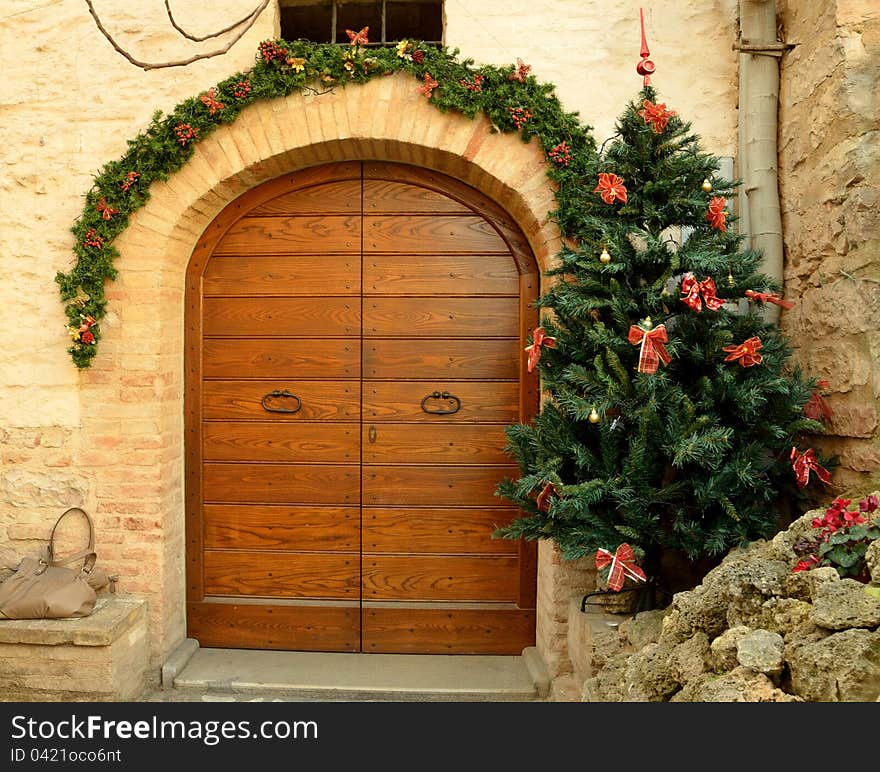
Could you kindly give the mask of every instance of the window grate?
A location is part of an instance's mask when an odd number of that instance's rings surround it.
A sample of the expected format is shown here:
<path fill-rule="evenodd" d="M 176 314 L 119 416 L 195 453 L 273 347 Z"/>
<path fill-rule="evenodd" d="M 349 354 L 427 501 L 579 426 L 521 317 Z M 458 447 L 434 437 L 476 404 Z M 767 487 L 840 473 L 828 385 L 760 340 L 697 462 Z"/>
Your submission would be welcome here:
<path fill-rule="evenodd" d="M 368 47 L 380 47 L 392 45 L 404 39 L 416 39 L 432 45 L 443 45 L 443 0 L 330 0 L 280 0 L 281 37 L 288 40 L 306 40 L 317 43 L 350 44 L 345 29 L 359 30 L 366 26 L 370 28 Z"/>

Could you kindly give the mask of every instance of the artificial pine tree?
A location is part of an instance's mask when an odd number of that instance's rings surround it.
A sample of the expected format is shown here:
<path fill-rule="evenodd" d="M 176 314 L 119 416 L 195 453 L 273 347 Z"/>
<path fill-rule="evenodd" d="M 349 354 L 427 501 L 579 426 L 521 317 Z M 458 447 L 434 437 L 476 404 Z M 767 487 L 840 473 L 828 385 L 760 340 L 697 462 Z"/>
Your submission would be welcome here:
<path fill-rule="evenodd" d="M 508 426 L 509 449 L 521 468 L 521 478 L 501 482 L 497 492 L 523 510 L 523 516 L 497 532 L 501 537 L 555 540 L 565 557 L 574 558 L 627 543 L 644 552 L 646 569 L 656 574 L 665 550 L 696 559 L 721 553 L 731 546 L 775 532 L 780 523 L 777 500 L 794 481 L 790 454 L 800 432 L 822 432 L 822 425 L 803 416 L 817 383 L 789 366 L 790 348 L 776 327 L 764 320 L 763 303 L 788 306 L 776 293 L 781 288 L 759 271 L 760 253 L 741 249 L 741 238 L 727 227 L 734 219 L 726 208 L 735 183 L 717 177 L 718 159 L 701 151 L 690 125 L 658 103 L 654 89 L 646 84 L 637 101 L 630 103 L 617 124 L 615 135 L 592 159 L 558 166 L 554 173 L 560 186 L 556 219 L 574 246 L 562 250 L 559 265 L 548 272 L 552 287 L 539 299 L 543 325 L 535 331 L 529 350 L 530 365 L 538 364 L 546 399 L 533 424 Z"/>

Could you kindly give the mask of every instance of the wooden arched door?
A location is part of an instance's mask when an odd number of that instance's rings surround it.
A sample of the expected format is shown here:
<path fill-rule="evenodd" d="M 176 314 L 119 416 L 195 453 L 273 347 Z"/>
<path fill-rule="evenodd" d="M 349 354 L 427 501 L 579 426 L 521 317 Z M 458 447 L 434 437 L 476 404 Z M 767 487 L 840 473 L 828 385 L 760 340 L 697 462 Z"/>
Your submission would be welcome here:
<path fill-rule="evenodd" d="M 291 174 L 260 186 L 229 205 L 206 230 L 191 259 L 186 286 L 187 556 L 188 634 L 207 646 L 338 651 L 437 653 L 517 653 L 534 642 L 536 561 L 534 545 L 490 538 L 494 529 L 517 513 L 493 493 L 496 483 L 517 470 L 503 450 L 505 424 L 531 418 L 539 403 L 535 378 L 525 372 L 523 348 L 535 318 L 538 270 L 521 231 L 499 207 L 469 187 L 435 172 L 385 162 L 332 164 Z"/>

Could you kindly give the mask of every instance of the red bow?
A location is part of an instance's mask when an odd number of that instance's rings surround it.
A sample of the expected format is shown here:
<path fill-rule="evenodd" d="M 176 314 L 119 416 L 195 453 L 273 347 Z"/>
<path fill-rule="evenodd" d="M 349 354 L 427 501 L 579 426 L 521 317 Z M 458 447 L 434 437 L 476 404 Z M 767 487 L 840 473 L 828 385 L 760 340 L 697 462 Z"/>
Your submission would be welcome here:
<path fill-rule="evenodd" d="M 658 369 L 660 360 L 667 366 L 671 359 L 663 344 L 667 343 L 668 339 L 665 325 L 662 324 L 651 330 L 646 330 L 639 326 L 633 324 L 629 330 L 628 339 L 631 344 L 636 345 L 641 344 L 638 366 L 636 371 L 644 373 L 656 373 Z"/>
<path fill-rule="evenodd" d="M 819 392 L 818 389 L 826 389 L 830 388 L 829 382 L 824 379 L 820 379 L 817 383 L 817 388 L 805 404 L 803 410 L 805 416 L 811 419 L 824 422 L 830 419 L 833 415 L 833 411 L 829 404 Z"/>
<path fill-rule="evenodd" d="M 347 29 L 345 31 L 349 38 L 351 46 L 366 45 L 370 42 L 367 36 L 369 30 L 369 26 L 366 26 L 356 33 L 354 31 Z"/>
<path fill-rule="evenodd" d="M 637 113 L 643 118 L 646 125 L 651 125 L 654 133 L 662 133 L 665 129 L 670 118 L 676 115 L 676 112 L 667 110 L 665 103 L 654 104 L 646 98 L 643 103 L 643 109 Z"/>
<path fill-rule="evenodd" d="M 541 349 L 543 345 L 549 348 L 556 348 L 557 342 L 555 338 L 550 336 L 546 336 L 545 331 L 543 327 L 537 327 L 533 332 L 533 344 L 525 348 L 528 353 L 527 371 L 531 373 L 541 358 Z"/>
<path fill-rule="evenodd" d="M 723 197 L 713 197 L 710 201 L 706 218 L 710 223 L 711 227 L 717 229 L 722 232 L 726 232 L 726 213 L 724 209 L 727 200 Z"/>
<path fill-rule="evenodd" d="M 697 313 L 701 312 L 702 308 L 700 294 L 702 293 L 705 304 L 708 309 L 715 311 L 719 310 L 726 300 L 716 297 L 716 286 L 711 276 L 702 282 L 697 282 L 692 273 L 686 273 L 682 281 L 681 291 L 685 295 L 680 299 Z"/>
<path fill-rule="evenodd" d="M 550 504 L 552 498 L 559 498 L 559 493 L 555 485 L 551 482 L 547 482 L 537 497 L 536 504 L 539 511 L 546 512 L 549 510 Z"/>
<path fill-rule="evenodd" d="M 426 72 L 423 77 L 425 85 L 421 86 L 415 90 L 429 98 L 432 96 L 433 90 L 437 88 L 439 84 L 436 80 L 434 80 L 430 74 Z"/>
<path fill-rule="evenodd" d="M 759 337 L 752 337 L 738 345 L 725 346 L 722 351 L 729 352 L 729 354 L 724 361 L 729 362 L 738 360 L 742 367 L 749 367 L 762 362 L 763 356 L 757 351 L 762 348 L 762 343 Z"/>
<path fill-rule="evenodd" d="M 111 206 L 107 203 L 106 198 L 102 196 L 96 206 L 97 211 L 101 214 L 102 219 L 109 221 L 114 214 L 118 213 L 118 209 Z"/>
<path fill-rule="evenodd" d="M 830 473 L 817 462 L 815 455 L 815 451 L 811 448 L 799 454 L 796 447 L 792 447 L 790 456 L 793 470 L 799 487 L 804 487 L 808 484 L 809 478 L 809 473 L 811 469 L 816 472 L 817 477 L 825 484 L 830 484 Z"/>
<path fill-rule="evenodd" d="M 627 200 L 627 191 L 623 183 L 623 179 L 615 174 L 611 173 L 599 173 L 598 178 L 598 183 L 592 192 L 599 192 L 603 201 L 608 204 L 613 204 L 615 200 L 619 200 L 625 204 Z"/>
<path fill-rule="evenodd" d="M 603 569 L 610 565 L 609 575 L 607 583 L 609 589 L 618 592 L 623 588 L 626 577 L 643 582 L 647 581 L 644 571 L 636 565 L 634 553 L 630 545 L 623 543 L 617 549 L 613 555 L 609 552 L 601 548 L 597 550 L 595 561 L 597 569 Z"/>
<path fill-rule="evenodd" d="M 763 303 L 773 303 L 787 310 L 789 310 L 793 308 L 795 304 L 792 302 L 783 300 L 778 294 L 769 292 L 758 292 L 751 290 L 746 290 L 744 294 L 750 300 L 756 300 Z"/>
<path fill-rule="evenodd" d="M 531 70 L 531 66 L 526 64 L 519 58 L 517 58 L 517 66 L 515 71 L 511 73 L 508 77 L 509 80 L 524 83 L 528 75 Z"/>
<path fill-rule="evenodd" d="M 224 109 L 225 105 L 216 99 L 216 90 L 212 87 L 205 93 L 200 96 L 200 101 L 209 109 L 209 114 L 213 116 L 217 112 Z"/>

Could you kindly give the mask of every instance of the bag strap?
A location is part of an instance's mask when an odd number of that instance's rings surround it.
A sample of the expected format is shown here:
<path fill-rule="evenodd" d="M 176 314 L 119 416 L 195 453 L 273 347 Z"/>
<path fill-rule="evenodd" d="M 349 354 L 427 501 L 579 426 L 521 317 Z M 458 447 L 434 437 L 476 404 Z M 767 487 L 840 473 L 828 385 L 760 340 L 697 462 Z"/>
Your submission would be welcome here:
<path fill-rule="evenodd" d="M 95 535 L 93 521 L 86 511 L 78 507 L 72 507 L 65 511 L 58 519 L 52 529 L 46 550 L 47 554 L 47 564 L 54 566 L 60 566 L 83 559 L 83 566 L 82 570 L 86 573 L 90 573 L 97 557 L 94 548 Z M 55 559 L 54 539 L 57 527 L 66 516 L 74 512 L 79 512 L 86 520 L 89 527 L 89 534 L 88 545 L 86 549 L 61 559 Z"/>

